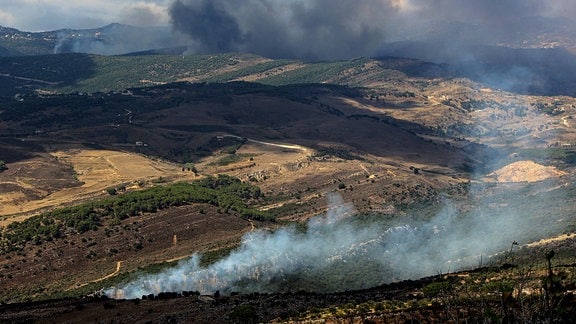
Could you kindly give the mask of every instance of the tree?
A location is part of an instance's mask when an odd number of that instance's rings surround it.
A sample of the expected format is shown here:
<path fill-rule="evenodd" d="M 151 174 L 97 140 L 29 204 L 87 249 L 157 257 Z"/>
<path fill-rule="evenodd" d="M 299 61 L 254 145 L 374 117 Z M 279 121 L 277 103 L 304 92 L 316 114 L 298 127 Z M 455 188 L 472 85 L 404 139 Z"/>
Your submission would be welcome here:
<path fill-rule="evenodd" d="M 195 172 L 194 173 L 196 176 L 198 172 L 196 168 L 193 163 L 186 163 L 185 166 L 185 168 L 189 171 Z"/>

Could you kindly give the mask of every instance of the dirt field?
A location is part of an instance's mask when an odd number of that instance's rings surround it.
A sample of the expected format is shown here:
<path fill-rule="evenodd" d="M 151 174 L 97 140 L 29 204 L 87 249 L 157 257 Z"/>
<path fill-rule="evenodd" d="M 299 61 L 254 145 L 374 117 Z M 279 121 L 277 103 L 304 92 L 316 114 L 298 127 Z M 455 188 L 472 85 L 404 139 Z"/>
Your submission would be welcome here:
<path fill-rule="evenodd" d="M 566 174 L 566 172 L 561 171 L 554 167 L 550 166 L 544 166 L 531 161 L 517 161 L 502 168 L 488 175 L 490 177 L 495 177 L 498 182 L 533 182 L 542 181 L 547 179 L 556 178 Z"/>
<path fill-rule="evenodd" d="M 107 195 L 106 189 L 118 186 L 124 185 L 129 189 L 138 189 L 138 183 L 143 184 L 156 180 L 163 179 L 167 181 L 192 179 L 197 178 L 192 172 L 182 172 L 181 166 L 175 164 L 148 158 L 134 153 L 106 150 L 92 150 L 84 148 L 56 151 L 49 154 L 45 154 L 10 165 L 10 169 L 0 175 L 0 186 L 12 190 L 6 190 L 0 198 L 0 216 L 20 214 L 81 201 L 98 196 Z M 15 217 L 4 217 L 0 223 L 3 227 L 12 221 L 25 219 L 29 215 L 20 215 Z M 43 178 L 42 173 L 48 173 L 43 176 L 52 185 L 41 188 L 34 184 Z M 36 195 L 24 195 L 25 190 L 31 190 L 38 191 Z M 66 179 L 66 183 L 60 186 L 53 186 L 58 180 Z M 54 172 L 60 172 L 60 178 Z"/>

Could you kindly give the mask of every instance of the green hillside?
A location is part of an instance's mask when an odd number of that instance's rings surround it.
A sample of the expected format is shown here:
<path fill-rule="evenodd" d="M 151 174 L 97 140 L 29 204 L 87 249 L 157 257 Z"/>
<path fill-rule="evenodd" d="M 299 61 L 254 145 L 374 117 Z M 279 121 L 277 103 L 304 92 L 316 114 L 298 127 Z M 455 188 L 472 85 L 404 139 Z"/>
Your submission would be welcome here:
<path fill-rule="evenodd" d="M 7 56 L 41 55 L 53 53 L 54 47 L 57 41 L 58 31 L 52 32 L 33 33 L 21 31 L 16 29 L 0 26 L 0 57 Z"/>
<path fill-rule="evenodd" d="M 64 54 L 29 57 L 8 57 L 0 58 L 0 96 L 12 96 L 18 93 L 29 93 L 39 90 L 63 93 L 82 92 L 92 93 L 96 92 L 121 91 L 130 88 L 156 85 L 178 81 L 207 82 L 225 82 L 250 79 L 252 81 L 272 85 L 280 85 L 314 83 L 351 84 L 350 77 L 365 72 L 367 63 L 376 61 L 369 59 L 360 59 L 345 61 L 307 63 L 293 60 L 272 60 L 249 54 L 228 53 L 213 55 L 145 55 L 123 56 L 105 56 L 82 54 Z M 385 69 L 381 69 L 376 73 L 382 73 Z"/>

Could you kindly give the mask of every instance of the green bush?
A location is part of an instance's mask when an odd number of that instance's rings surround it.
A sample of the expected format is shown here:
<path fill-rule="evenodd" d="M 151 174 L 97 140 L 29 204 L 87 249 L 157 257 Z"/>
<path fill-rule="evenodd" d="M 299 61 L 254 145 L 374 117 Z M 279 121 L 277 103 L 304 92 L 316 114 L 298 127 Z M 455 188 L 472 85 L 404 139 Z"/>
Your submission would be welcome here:
<path fill-rule="evenodd" d="M 236 178 L 220 174 L 218 177 L 209 177 L 190 183 L 181 182 L 163 186 L 159 186 L 144 190 L 125 193 L 121 195 L 115 195 L 98 201 L 86 203 L 78 206 L 62 208 L 31 217 L 21 222 L 10 223 L 0 236 L 0 252 L 15 250 L 27 243 L 33 241 L 37 244 L 62 237 L 71 229 L 79 233 L 97 229 L 104 224 L 119 224 L 121 220 L 144 213 L 153 213 L 163 209 L 194 203 L 207 203 L 230 211 L 235 211 L 245 218 L 273 221 L 273 217 L 267 213 L 250 208 L 247 204 L 248 200 L 258 199 L 262 196 L 260 188 L 243 182 Z"/>
<path fill-rule="evenodd" d="M 426 295 L 434 297 L 448 292 L 451 288 L 451 284 L 449 282 L 445 281 L 440 281 L 438 282 L 434 282 L 427 285 L 423 287 L 423 293 Z"/>
<path fill-rule="evenodd" d="M 231 320 L 238 323 L 258 323 L 258 316 L 256 310 L 254 306 L 245 304 L 246 305 L 239 305 L 231 312 L 230 317 Z"/>

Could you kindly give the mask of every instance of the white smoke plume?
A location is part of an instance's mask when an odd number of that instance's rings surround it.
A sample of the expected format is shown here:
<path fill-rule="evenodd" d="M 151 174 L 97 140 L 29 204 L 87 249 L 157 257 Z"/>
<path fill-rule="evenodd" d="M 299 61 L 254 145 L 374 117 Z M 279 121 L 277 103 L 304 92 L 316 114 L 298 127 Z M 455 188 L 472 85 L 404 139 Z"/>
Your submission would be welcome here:
<path fill-rule="evenodd" d="M 330 208 L 325 215 L 311 219 L 305 232 L 299 231 L 291 227 L 280 229 L 274 232 L 256 231 L 246 234 L 239 248 L 223 259 L 205 268 L 199 265 L 199 256 L 195 255 L 174 267 L 157 274 L 145 276 L 127 284 L 105 290 L 103 294 L 115 298 L 139 298 L 145 295 L 167 292 L 197 291 L 203 294 L 241 292 L 275 292 L 295 290 L 307 290 L 326 292 L 366 288 L 398 280 L 411 279 L 477 266 L 482 255 L 487 260 L 490 254 L 507 249 L 513 240 L 532 239 L 558 229 L 552 225 L 547 230 L 537 227 L 530 227 L 530 211 L 519 210 L 515 207 L 493 209 L 482 207 L 468 214 L 453 208 L 450 201 L 446 201 L 444 209 L 429 221 L 397 223 L 392 225 L 381 222 L 366 223 L 358 221 L 352 206 L 344 203 L 338 194 L 330 194 Z M 504 202 L 514 197 L 503 196 Z M 552 224 L 557 221 L 551 217 Z"/>
<path fill-rule="evenodd" d="M 136 27 L 128 25 L 112 24 L 97 29 L 75 30 L 69 29 L 58 31 L 56 41 L 53 50 L 53 54 L 66 53 L 85 53 L 105 55 L 115 55 L 124 54 L 154 49 L 160 49 L 180 46 L 184 44 L 179 35 L 172 32 L 170 28 L 166 27 Z"/>

